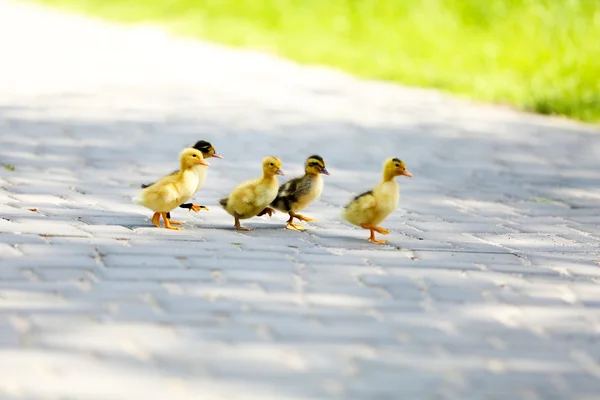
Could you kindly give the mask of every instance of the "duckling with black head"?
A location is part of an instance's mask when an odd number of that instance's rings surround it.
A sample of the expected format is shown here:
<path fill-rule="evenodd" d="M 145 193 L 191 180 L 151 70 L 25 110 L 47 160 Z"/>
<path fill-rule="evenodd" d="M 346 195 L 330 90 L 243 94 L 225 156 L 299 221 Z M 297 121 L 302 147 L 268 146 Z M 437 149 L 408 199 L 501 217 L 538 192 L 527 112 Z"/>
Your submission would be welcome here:
<path fill-rule="evenodd" d="M 165 228 L 170 229 L 179 230 L 180 228 L 174 227 L 170 224 L 179 224 L 175 221 L 171 221 L 166 214 L 186 201 L 195 193 L 197 186 L 197 175 L 195 169 L 199 166 L 211 166 L 203 157 L 201 152 L 193 148 L 186 148 L 180 154 L 180 169 L 175 173 L 165 176 L 153 184 L 147 187 L 142 189 L 138 196 L 133 198 L 134 203 L 141 205 L 154 211 L 152 222 L 158 227 L 160 227 L 160 217 L 163 217 Z"/>
<path fill-rule="evenodd" d="M 203 140 L 199 140 L 191 147 L 201 152 L 204 159 L 211 158 L 223 159 L 223 156 L 217 153 L 214 147 L 210 142 Z M 205 166 L 197 166 L 194 170 L 197 176 L 197 188 L 195 192 L 196 193 L 200 190 L 206 178 L 208 170 Z M 198 212 L 201 210 L 209 211 L 207 206 L 191 203 L 185 203 L 178 206 L 180 208 L 187 209 L 190 211 Z M 167 218 L 174 224 L 181 224 L 181 222 L 171 220 L 171 214 L 167 212 Z M 142 184 L 140 188 L 146 188 L 153 185 L 154 183 Z M 170 175 L 178 174 L 179 170 L 175 170 Z"/>

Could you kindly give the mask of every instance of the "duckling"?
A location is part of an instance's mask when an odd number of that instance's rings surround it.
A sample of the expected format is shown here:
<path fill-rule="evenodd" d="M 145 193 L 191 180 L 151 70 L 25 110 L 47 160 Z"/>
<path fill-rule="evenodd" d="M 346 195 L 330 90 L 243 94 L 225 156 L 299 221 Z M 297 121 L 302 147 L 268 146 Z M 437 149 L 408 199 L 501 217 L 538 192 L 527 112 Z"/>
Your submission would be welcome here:
<path fill-rule="evenodd" d="M 294 224 L 293 219 L 296 218 L 301 221 L 311 222 L 316 220 L 296 213 L 307 207 L 312 202 L 321 196 L 323 185 L 323 181 L 320 174 L 330 175 L 326 168 L 323 158 L 318 155 L 312 155 L 305 162 L 305 175 L 292 179 L 279 187 L 277 197 L 270 205 L 277 210 L 288 213 L 289 217 L 287 222 L 286 229 L 299 230 L 305 230 L 303 226 Z"/>
<path fill-rule="evenodd" d="M 139 195 L 133 199 L 134 203 L 141 205 L 154 211 L 152 222 L 158 227 L 160 227 L 160 216 L 162 215 L 164 222 L 165 228 L 169 229 L 178 230 L 182 228 L 174 227 L 170 223 L 177 223 L 167 218 L 167 213 L 183 203 L 193 196 L 197 188 L 197 172 L 194 170 L 199 166 L 211 166 L 203 157 L 202 152 L 193 148 L 186 148 L 180 154 L 180 170 L 174 173 L 165 176 L 148 187 L 142 189 Z"/>
<path fill-rule="evenodd" d="M 357 196 L 347 204 L 342 212 L 342 217 L 349 222 L 364 229 L 370 230 L 370 236 L 368 240 L 374 243 L 383 244 L 387 242 L 386 240 L 379 240 L 375 239 L 375 232 L 386 235 L 390 233 L 390 230 L 378 226 L 382 221 L 398 207 L 399 199 L 399 188 L 398 184 L 395 180 L 395 176 L 403 176 L 412 177 L 412 174 L 407 170 L 404 162 L 397 158 L 389 158 L 385 160 L 383 167 L 383 180 L 371 190 L 363 193 Z"/>
<path fill-rule="evenodd" d="M 209 141 L 199 140 L 192 147 L 202 152 L 204 159 L 210 158 L 212 157 L 222 159 L 222 155 L 216 153 L 214 146 Z M 207 168 L 200 166 L 195 169 L 198 176 L 198 184 L 195 194 L 200 189 L 207 175 Z M 202 210 L 208 211 L 208 207 L 191 203 L 185 203 L 178 206 L 181 208 L 187 209 L 191 211 L 198 212 Z M 170 212 L 167 212 L 167 219 L 174 224 L 181 224 L 181 222 L 171 220 Z M 141 188 L 146 188 L 154 184 L 155 183 L 143 184 L 142 183 Z M 170 175 L 176 174 L 180 170 L 175 170 Z"/>
<path fill-rule="evenodd" d="M 261 216 L 265 214 L 272 215 L 275 211 L 269 206 L 276 197 L 278 189 L 278 181 L 275 175 L 285 175 L 281 169 L 281 162 L 279 158 L 274 156 L 267 156 L 262 161 L 262 167 L 263 173 L 262 177 L 246 181 L 235 187 L 227 197 L 221 199 L 219 203 L 235 220 L 234 225 L 237 230 L 246 231 L 252 230 L 252 228 L 242 227 L 240 223 L 240 219 L 248 219 L 255 216 Z"/>

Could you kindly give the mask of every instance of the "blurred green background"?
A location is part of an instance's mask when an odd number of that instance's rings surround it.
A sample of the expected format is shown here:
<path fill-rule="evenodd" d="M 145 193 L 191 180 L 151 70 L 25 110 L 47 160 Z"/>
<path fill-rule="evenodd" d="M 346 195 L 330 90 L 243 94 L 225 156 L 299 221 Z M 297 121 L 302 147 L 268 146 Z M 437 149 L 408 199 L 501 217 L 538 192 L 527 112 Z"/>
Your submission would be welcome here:
<path fill-rule="evenodd" d="M 264 0 L 35 0 L 40 2 L 122 21 L 160 23 L 174 32 L 227 44 L 268 51 L 304 63 L 329 65 L 364 77 L 392 81 L 407 85 L 437 88 L 478 101 L 513 105 L 520 109 L 545 114 L 562 115 L 589 122 L 600 122 L 600 6 L 597 0 Z"/>

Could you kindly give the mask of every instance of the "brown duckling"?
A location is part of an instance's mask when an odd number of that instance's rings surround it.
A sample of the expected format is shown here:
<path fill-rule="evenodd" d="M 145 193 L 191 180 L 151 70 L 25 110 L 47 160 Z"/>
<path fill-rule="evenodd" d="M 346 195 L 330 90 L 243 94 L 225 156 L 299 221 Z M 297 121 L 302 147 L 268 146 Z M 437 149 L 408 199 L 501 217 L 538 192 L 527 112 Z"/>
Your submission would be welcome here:
<path fill-rule="evenodd" d="M 270 205 L 277 210 L 288 213 L 289 218 L 285 229 L 302 230 L 306 229 L 303 226 L 294 224 L 293 219 L 295 218 L 301 221 L 311 222 L 316 220 L 297 213 L 305 208 L 312 202 L 320 197 L 323 189 L 323 180 L 320 174 L 330 175 L 326 168 L 323 158 L 318 155 L 312 155 L 305 161 L 305 175 L 292 179 L 280 186 L 276 198 Z"/>

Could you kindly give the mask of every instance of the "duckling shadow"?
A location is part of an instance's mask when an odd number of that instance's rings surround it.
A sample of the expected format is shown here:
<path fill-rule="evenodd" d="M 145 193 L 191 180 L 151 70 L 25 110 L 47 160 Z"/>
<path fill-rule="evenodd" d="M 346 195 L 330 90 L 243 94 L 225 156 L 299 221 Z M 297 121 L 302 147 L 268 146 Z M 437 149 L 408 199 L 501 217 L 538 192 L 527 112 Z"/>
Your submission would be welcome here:
<path fill-rule="evenodd" d="M 375 249 L 379 248 L 383 248 L 387 246 L 396 247 L 400 247 L 390 241 L 389 241 L 384 244 L 378 244 L 369 242 L 367 237 L 359 238 L 360 237 L 342 236 L 341 235 L 337 237 L 331 237 L 342 241 L 346 244 L 360 245 L 361 248 Z M 387 240 L 389 239 L 377 238 L 380 240 Z"/>
<path fill-rule="evenodd" d="M 213 223 L 205 224 L 196 223 L 188 225 L 200 229 L 221 230 L 233 232 L 246 233 L 260 232 L 263 231 L 271 232 L 283 229 L 280 225 L 268 224 L 262 223 L 264 224 L 246 224 L 242 223 L 243 227 L 251 228 L 251 231 L 242 231 L 238 230 L 231 224 L 218 224 Z"/>
<path fill-rule="evenodd" d="M 305 232 L 321 246 L 327 246 L 330 240 L 337 248 L 340 244 L 349 245 L 355 245 L 365 249 L 385 249 L 403 247 L 398 240 L 387 237 L 384 235 L 377 234 L 375 239 L 382 240 L 387 240 L 387 242 L 383 244 L 376 244 L 368 241 L 369 231 L 364 231 L 362 235 L 357 232 L 361 232 L 358 230 L 347 229 L 348 234 L 341 233 L 329 233 L 324 228 L 314 229 L 308 228 Z M 357 233 L 356 235 L 352 235 L 353 232 Z"/>

